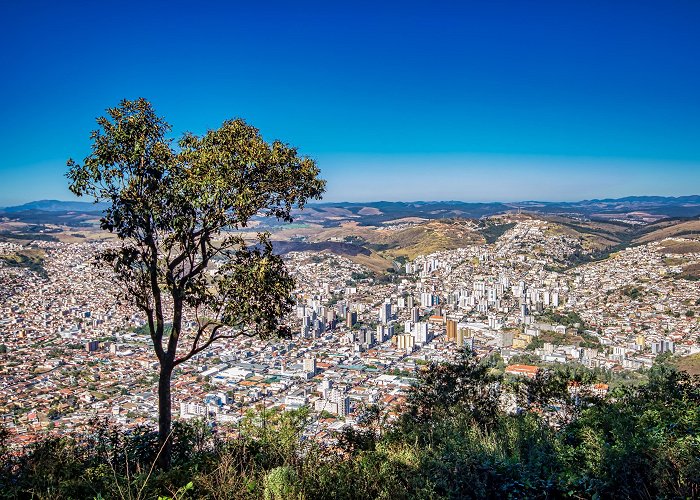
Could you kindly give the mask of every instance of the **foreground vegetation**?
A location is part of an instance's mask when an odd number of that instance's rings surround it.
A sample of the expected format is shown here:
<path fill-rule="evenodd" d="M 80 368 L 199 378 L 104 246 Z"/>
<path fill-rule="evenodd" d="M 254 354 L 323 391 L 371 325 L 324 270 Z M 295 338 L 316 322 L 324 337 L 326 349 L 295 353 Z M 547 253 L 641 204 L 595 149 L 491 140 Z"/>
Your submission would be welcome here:
<path fill-rule="evenodd" d="M 309 416 L 306 410 L 249 415 L 240 425 L 240 439 L 222 440 L 203 422 L 175 424 L 172 468 L 165 472 L 153 468 L 158 450 L 156 433 L 145 428 L 126 434 L 106 425 L 96 425 L 93 433 L 80 437 L 48 438 L 14 455 L 2 449 L 0 492 L 7 498 L 261 498 L 270 499 L 309 498 L 563 498 L 692 498 L 700 496 L 700 381 L 663 363 L 648 371 L 645 385 L 618 386 L 604 399 L 587 390 L 594 373 L 565 367 L 540 373 L 534 380 L 504 377 L 493 366 L 464 353 L 458 363 L 428 366 L 420 376 L 420 383 L 410 392 L 404 411 L 391 426 L 384 422 L 385 416 L 376 406 L 364 409 L 361 428 L 344 432 L 333 450 L 299 440 Z M 507 413 L 500 409 L 507 393 L 518 403 L 520 411 Z"/>

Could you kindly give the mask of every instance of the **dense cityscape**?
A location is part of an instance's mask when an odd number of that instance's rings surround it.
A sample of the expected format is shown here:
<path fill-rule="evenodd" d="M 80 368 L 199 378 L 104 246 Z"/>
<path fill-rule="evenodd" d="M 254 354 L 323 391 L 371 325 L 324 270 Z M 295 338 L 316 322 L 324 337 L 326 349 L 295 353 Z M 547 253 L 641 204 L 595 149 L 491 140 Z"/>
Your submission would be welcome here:
<path fill-rule="evenodd" d="M 65 500 L 211 500 L 662 499 L 700 498 L 700 33 L 700 2 L 214 2 L 206 4 L 125 0 L 113 2 L 0 2 L 2 59 L 0 139 L 0 499 Z"/>
<path fill-rule="evenodd" d="M 564 268 L 556 265 L 581 247 L 581 240 L 557 230 L 555 223 L 508 213 L 497 218 L 506 230 L 496 241 L 395 260 L 386 273 L 376 273 L 342 255 L 328 252 L 291 252 L 284 257 L 296 281 L 295 308 L 285 322 L 292 327 L 293 338 L 262 340 L 245 336 L 219 342 L 180 367 L 173 377 L 173 413 L 180 419 L 202 418 L 222 433 L 233 433 L 248 410 L 310 408 L 313 418 L 303 433 L 320 443 L 333 444 L 339 430 L 352 425 L 368 406 L 377 405 L 388 422 L 400 412 L 405 396 L 422 368 L 432 362 L 451 361 L 462 346 L 500 362 L 507 375 L 531 377 L 546 365 L 570 363 L 617 372 L 635 372 L 650 368 L 658 356 L 667 353 L 680 357 L 700 352 L 700 288 L 695 281 L 678 277 L 683 266 L 700 263 L 700 242 L 690 234 L 624 248 L 606 258 Z M 47 434 L 77 431 L 95 418 L 105 418 L 126 428 L 155 423 L 157 408 L 157 365 L 144 317 L 121 295 L 108 270 L 95 264 L 95 254 L 116 243 L 111 239 L 75 238 L 71 241 L 0 242 L 0 255 L 31 252 L 44 256 L 42 268 L 0 264 L 0 349 L 1 424 L 11 431 L 9 441 L 20 446 Z M 508 411 L 517 411 L 514 401 L 502 401 Z M 606 384 L 597 384 L 597 392 L 608 392 Z"/>

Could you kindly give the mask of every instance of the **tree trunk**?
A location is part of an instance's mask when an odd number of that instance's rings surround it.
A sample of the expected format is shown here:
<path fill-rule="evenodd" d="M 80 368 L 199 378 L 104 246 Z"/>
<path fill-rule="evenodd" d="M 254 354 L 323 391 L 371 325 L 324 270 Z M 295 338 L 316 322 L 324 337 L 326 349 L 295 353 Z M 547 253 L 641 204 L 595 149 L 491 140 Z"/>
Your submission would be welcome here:
<path fill-rule="evenodd" d="M 173 364 L 168 360 L 163 360 L 161 364 L 158 386 L 158 392 L 159 400 L 158 404 L 159 414 L 159 446 L 160 454 L 158 460 L 159 467 L 163 470 L 167 470 L 170 468 L 172 451 L 172 437 L 170 436 L 172 420 L 171 383 L 171 378 L 173 370 Z"/>

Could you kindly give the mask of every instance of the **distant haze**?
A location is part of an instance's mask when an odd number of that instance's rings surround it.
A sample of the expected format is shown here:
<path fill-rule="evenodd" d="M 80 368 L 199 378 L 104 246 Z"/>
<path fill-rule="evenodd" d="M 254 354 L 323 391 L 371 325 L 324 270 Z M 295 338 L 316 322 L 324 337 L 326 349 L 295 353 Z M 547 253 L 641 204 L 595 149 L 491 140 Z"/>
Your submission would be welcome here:
<path fill-rule="evenodd" d="M 327 167 L 328 189 L 323 201 L 371 201 L 380 199 L 391 201 L 426 200 L 457 200 L 469 202 L 507 202 L 527 200 L 554 201 L 577 201 L 586 199 L 617 198 L 628 196 L 680 196 L 693 194 L 700 189 L 700 162 L 637 160 L 614 158 L 574 158 L 471 155 L 348 155 L 321 156 L 320 164 Z"/>

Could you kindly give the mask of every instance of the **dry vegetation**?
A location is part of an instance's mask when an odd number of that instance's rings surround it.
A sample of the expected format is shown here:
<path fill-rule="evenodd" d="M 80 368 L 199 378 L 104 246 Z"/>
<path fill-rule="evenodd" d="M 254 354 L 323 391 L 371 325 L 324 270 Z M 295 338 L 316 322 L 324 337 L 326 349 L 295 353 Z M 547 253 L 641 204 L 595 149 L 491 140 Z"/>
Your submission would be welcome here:
<path fill-rule="evenodd" d="M 682 270 L 680 277 L 687 279 L 696 280 L 700 280 L 700 263 L 696 263 L 685 266 Z"/>
<path fill-rule="evenodd" d="M 364 226 L 354 221 L 344 223 L 337 227 L 326 228 L 314 227 L 276 232 L 275 238 L 289 238 L 293 236 L 305 236 L 309 242 L 342 241 L 352 239 L 373 251 L 371 256 L 350 257 L 355 261 L 363 264 L 369 259 L 372 268 L 382 265 L 382 270 L 386 269 L 394 258 L 402 256 L 412 259 L 419 255 L 442 250 L 453 249 L 484 242 L 483 238 L 473 227 L 469 220 L 443 219 L 428 221 L 401 229 L 388 229 L 384 227 Z"/>
<path fill-rule="evenodd" d="M 694 220 L 681 222 L 675 221 L 665 221 L 654 225 L 654 227 L 661 227 L 640 237 L 635 240 L 636 243 L 646 243 L 684 235 L 692 236 L 696 236 L 700 235 L 700 220 Z"/>
<path fill-rule="evenodd" d="M 664 240 L 661 244 L 660 251 L 669 254 L 677 254 L 700 253 L 700 241 L 683 239 L 679 240 L 675 239 L 670 239 L 668 240 Z"/>
<path fill-rule="evenodd" d="M 700 375 L 700 353 L 692 355 L 683 357 L 675 358 L 672 363 L 680 370 L 686 371 L 689 375 Z"/>
<path fill-rule="evenodd" d="M 558 216 L 548 216 L 543 218 L 550 223 L 550 231 L 554 234 L 560 234 L 581 239 L 581 243 L 584 249 L 588 251 L 598 251 L 613 247 L 621 244 L 631 229 L 627 227 L 609 223 L 596 221 L 579 221 Z"/>
<path fill-rule="evenodd" d="M 6 254 L 0 254 L 0 264 L 10 267 L 26 268 L 36 273 L 41 276 L 46 277 L 46 272 L 43 265 L 44 264 L 45 254 L 44 250 L 39 248 L 29 248 Z"/>

